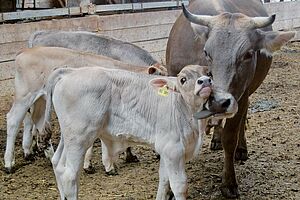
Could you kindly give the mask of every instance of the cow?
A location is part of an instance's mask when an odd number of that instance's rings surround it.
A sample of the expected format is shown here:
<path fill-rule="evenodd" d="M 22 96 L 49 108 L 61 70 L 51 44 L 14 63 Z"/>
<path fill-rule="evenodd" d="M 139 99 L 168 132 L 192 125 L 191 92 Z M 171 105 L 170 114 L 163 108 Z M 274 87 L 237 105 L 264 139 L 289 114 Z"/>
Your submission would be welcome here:
<path fill-rule="evenodd" d="M 150 53 L 143 49 L 131 43 L 115 39 L 107 36 L 99 35 L 98 34 L 84 31 L 37 31 L 30 36 L 28 43 L 29 48 L 36 46 L 43 46 L 62 47 L 80 51 L 84 51 L 109 57 L 129 64 L 141 66 L 150 66 L 159 63 L 156 59 L 152 57 Z"/>
<path fill-rule="evenodd" d="M 32 138 L 33 136 L 31 130 L 34 123 L 36 129 L 41 133 L 43 132 L 42 125 L 45 107 L 45 102 L 43 98 L 38 99 L 32 107 L 32 102 L 35 98 L 38 92 L 43 86 L 50 72 L 55 68 L 72 65 L 72 67 L 91 66 L 107 66 L 111 68 L 119 68 L 133 71 L 141 73 L 145 73 L 161 75 L 166 75 L 166 69 L 162 66 L 157 64 L 153 66 L 146 67 L 142 66 L 136 66 L 118 61 L 104 56 L 83 52 L 76 51 L 69 49 L 58 47 L 36 47 L 24 50 L 16 56 L 15 62 L 16 64 L 14 104 L 7 115 L 7 143 L 4 158 L 6 172 L 12 172 L 12 168 L 14 164 L 14 145 L 19 126 L 24 118 L 24 129 L 23 140 L 24 158 L 30 158 L 31 153 Z M 85 169 L 90 169 L 89 159 L 87 158 L 85 165 Z M 27 112 L 31 107 L 31 113 Z"/>
<path fill-rule="evenodd" d="M 222 144 L 225 156 L 221 191 L 224 196 L 230 198 L 235 198 L 239 196 L 234 167 L 234 158 L 238 160 L 245 160 L 248 158 L 245 135 L 244 136 L 245 122 L 248 105 L 248 98 L 260 85 L 268 73 L 272 59 L 272 53 L 277 50 L 294 36 L 295 32 L 273 32 L 271 26 L 275 19 L 275 15 L 268 17 L 267 13 L 262 4 L 259 0 L 249 0 L 245 1 L 235 0 L 195 0 L 190 2 L 187 10 L 183 4 L 183 13 L 178 17 L 171 30 L 167 44 L 166 57 L 166 64 L 169 75 L 176 75 L 185 65 L 192 64 L 208 65 L 214 79 L 215 85 L 232 94 L 238 102 L 239 107 L 238 112 L 235 117 L 227 120 L 224 128 L 220 127 L 215 129 L 214 136 L 212 142 L 212 149 Z M 217 139 L 215 135 L 219 135 Z"/>
<path fill-rule="evenodd" d="M 101 138 L 108 158 L 102 158 L 106 170 L 111 167 L 114 158 L 131 144 L 145 144 L 153 147 L 160 156 L 159 183 L 156 200 L 167 200 L 170 188 L 177 200 L 187 199 L 187 179 L 185 171 L 185 163 L 198 153 L 202 144 L 202 137 L 205 130 L 206 118 L 212 115 L 219 118 L 232 117 L 237 111 L 237 103 L 232 95 L 213 87 L 211 78 L 207 74 L 207 67 L 193 65 L 184 67 L 177 77 L 155 77 L 116 69 L 86 68 L 73 69 L 69 68 L 61 68 L 56 70 L 50 75 L 44 90 L 46 95 L 47 103 L 45 120 L 49 119 L 52 103 L 61 128 L 61 139 L 52 160 L 53 167 L 61 199 L 74 200 L 78 198 L 78 189 L 79 174 L 82 167 L 84 154 L 97 137 Z"/>

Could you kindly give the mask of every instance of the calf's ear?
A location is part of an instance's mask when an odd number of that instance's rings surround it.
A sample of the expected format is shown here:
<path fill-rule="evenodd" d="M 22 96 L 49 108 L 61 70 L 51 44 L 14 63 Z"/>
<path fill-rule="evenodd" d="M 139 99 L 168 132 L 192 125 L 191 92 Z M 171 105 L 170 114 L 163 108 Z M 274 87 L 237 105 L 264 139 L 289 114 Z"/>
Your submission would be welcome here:
<path fill-rule="evenodd" d="M 296 32 L 292 31 L 286 32 L 281 32 L 271 31 L 265 32 L 261 31 L 260 33 L 263 37 L 263 38 L 259 44 L 260 45 L 260 49 L 265 49 L 269 52 L 272 53 L 278 50 L 280 50 L 281 47 L 294 37 Z"/>
<path fill-rule="evenodd" d="M 157 75 L 167 76 L 167 69 L 163 66 L 159 64 L 155 64 L 153 65 L 148 67 L 148 74 Z"/>
<path fill-rule="evenodd" d="M 149 84 L 153 86 L 154 88 L 158 88 L 167 87 L 168 90 L 177 91 L 176 88 L 176 77 L 170 77 L 166 78 L 155 78 L 149 81 Z"/>

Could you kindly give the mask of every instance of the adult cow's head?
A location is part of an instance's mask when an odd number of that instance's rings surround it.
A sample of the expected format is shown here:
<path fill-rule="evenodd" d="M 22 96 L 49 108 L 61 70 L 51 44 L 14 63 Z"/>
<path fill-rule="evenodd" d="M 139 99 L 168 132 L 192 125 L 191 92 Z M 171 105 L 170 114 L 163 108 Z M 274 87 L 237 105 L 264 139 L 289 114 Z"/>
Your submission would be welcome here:
<path fill-rule="evenodd" d="M 272 25 L 275 19 L 275 15 L 268 17 L 249 17 L 240 13 L 224 13 L 214 16 L 192 14 L 183 6 L 183 12 L 185 16 L 191 23 L 192 28 L 197 34 L 201 34 L 201 37 L 206 39 L 205 45 L 203 50 L 210 66 L 214 81 L 217 86 L 230 93 L 238 100 L 239 100 L 252 81 L 255 75 L 258 51 L 263 51 L 267 56 L 271 56 L 274 51 L 279 50 L 281 46 L 290 40 L 296 34 L 293 32 L 285 32 L 263 31 L 259 29 Z"/>

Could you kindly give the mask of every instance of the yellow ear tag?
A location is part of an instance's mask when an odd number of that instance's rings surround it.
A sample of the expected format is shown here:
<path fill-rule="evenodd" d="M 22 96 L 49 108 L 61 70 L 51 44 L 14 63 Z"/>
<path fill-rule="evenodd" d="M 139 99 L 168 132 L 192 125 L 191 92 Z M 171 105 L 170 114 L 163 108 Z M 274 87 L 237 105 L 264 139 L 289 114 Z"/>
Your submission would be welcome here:
<path fill-rule="evenodd" d="M 158 93 L 160 96 L 164 96 L 164 97 L 168 96 L 169 93 L 167 85 L 162 86 L 164 87 L 159 88 Z"/>

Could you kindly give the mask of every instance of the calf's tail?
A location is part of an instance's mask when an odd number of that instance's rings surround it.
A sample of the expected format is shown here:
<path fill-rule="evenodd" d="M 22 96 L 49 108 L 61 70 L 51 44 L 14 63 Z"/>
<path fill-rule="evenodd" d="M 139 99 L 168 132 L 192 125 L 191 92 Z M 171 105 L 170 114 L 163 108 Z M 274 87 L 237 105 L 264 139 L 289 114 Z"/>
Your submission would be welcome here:
<path fill-rule="evenodd" d="M 54 69 L 54 70 L 50 75 L 46 83 L 40 93 L 41 94 L 39 95 L 44 97 L 46 101 L 46 106 L 44 120 L 42 128 L 38 135 L 39 139 L 39 143 L 38 146 L 40 150 L 44 150 L 45 152 L 46 157 L 47 157 L 51 158 L 54 152 L 51 143 L 51 139 L 50 141 L 52 134 L 51 125 L 50 120 L 51 122 L 52 101 L 52 97 L 53 91 L 57 83 L 61 80 L 64 75 L 72 71 L 72 70 L 68 68 L 67 69 L 65 65 L 64 67 Z"/>

